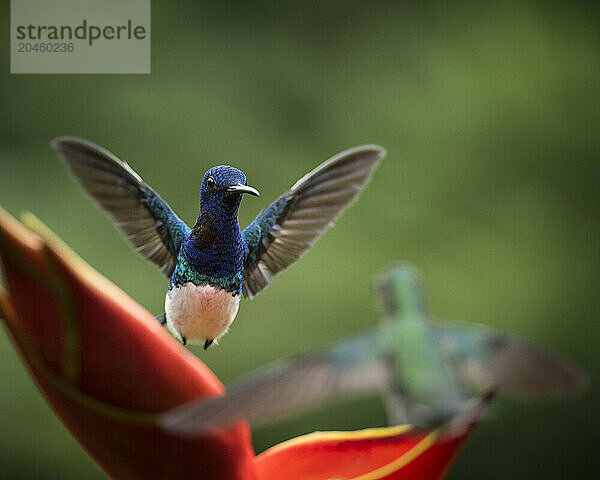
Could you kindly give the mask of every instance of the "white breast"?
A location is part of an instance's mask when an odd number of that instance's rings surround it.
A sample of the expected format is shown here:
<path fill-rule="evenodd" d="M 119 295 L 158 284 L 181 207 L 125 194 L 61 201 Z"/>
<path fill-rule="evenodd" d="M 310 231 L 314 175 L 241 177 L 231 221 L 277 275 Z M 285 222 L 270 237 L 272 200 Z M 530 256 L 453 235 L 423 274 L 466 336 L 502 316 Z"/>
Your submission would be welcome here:
<path fill-rule="evenodd" d="M 179 287 L 175 287 L 167 292 L 165 300 L 165 310 L 167 321 L 167 325 L 175 335 L 184 337 L 189 343 L 202 343 L 206 340 L 214 340 L 225 333 L 237 314 L 240 299 L 240 295 L 233 296 L 231 292 L 217 289 L 211 286 L 197 286 L 192 283 L 187 283 Z"/>

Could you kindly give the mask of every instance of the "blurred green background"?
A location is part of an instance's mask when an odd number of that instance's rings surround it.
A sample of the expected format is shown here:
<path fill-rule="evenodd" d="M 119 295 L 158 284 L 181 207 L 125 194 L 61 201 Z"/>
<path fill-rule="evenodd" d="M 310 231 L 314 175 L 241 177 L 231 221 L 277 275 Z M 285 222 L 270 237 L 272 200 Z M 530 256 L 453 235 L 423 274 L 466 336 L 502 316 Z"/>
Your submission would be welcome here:
<path fill-rule="evenodd" d="M 591 389 L 572 401 L 533 405 L 500 399 L 476 431 L 448 478 L 452 479 L 591 478 L 600 473 L 597 451 L 599 346 L 598 309 L 600 146 L 600 42 L 598 9 L 579 2 L 419 2 L 252 2 L 152 1 L 152 75 L 9 75 L 8 35 L 0 51 L 0 204 L 11 212 L 33 211 L 90 263 L 153 313 L 162 313 L 167 282 L 156 268 L 137 256 L 107 219 L 70 179 L 47 144 L 51 138 L 64 134 L 79 135 L 105 146 L 128 162 L 191 224 L 198 209 L 198 190 L 204 170 L 222 162 L 241 167 L 263 196 L 244 199 L 239 222 L 246 225 L 261 208 L 318 163 L 342 149 L 364 143 L 378 143 L 388 148 L 388 155 L 361 198 L 300 262 L 284 273 L 252 302 L 243 302 L 236 323 L 217 349 L 191 349 L 227 382 L 276 358 L 310 350 L 376 325 L 380 313 L 371 289 L 371 273 L 394 260 L 408 260 L 422 269 L 433 313 L 438 317 L 482 323 L 526 337 L 568 355 L 591 375 Z M 4 478 L 105 478 L 55 417 L 33 385 L 4 333 L 0 335 L 0 477 Z M 375 398 L 347 403 L 252 433 L 257 452 L 285 439 L 318 429 L 356 429 L 385 423 L 383 404 Z M 0 16 L 9 30 L 9 2 L 1 2 Z"/>

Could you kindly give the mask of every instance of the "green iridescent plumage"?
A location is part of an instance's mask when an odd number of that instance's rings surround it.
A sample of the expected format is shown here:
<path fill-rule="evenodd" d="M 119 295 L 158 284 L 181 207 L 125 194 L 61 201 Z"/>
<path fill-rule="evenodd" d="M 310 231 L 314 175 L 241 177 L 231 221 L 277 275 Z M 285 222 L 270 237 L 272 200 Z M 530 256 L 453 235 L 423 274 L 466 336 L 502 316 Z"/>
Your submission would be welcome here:
<path fill-rule="evenodd" d="M 217 277 L 204 274 L 200 272 L 189 263 L 185 256 L 180 255 L 174 271 L 174 277 L 180 278 L 180 284 L 190 282 L 198 286 L 210 285 L 216 288 L 230 292 L 235 295 L 239 294 L 241 290 L 242 279 L 243 275 L 241 271 L 232 275 L 221 277 Z"/>

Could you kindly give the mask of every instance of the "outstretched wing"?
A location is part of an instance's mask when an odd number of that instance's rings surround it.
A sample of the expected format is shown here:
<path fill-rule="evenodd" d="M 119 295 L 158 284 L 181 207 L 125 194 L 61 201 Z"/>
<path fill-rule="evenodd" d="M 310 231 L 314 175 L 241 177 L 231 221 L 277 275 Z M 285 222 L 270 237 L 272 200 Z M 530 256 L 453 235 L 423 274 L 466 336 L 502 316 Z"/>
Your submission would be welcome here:
<path fill-rule="evenodd" d="M 259 214 L 254 221 L 243 230 L 242 237 L 246 247 L 246 256 L 243 275 L 243 294 L 251 298 L 271 282 L 272 276 L 290 265 L 312 246 L 319 237 L 354 199 L 368 182 L 375 167 L 386 153 L 383 148 L 373 145 L 368 145 L 346 150 L 331 158 L 306 175 Z"/>
<path fill-rule="evenodd" d="M 52 147 L 60 154 L 66 166 L 84 188 L 112 217 L 114 221 L 139 253 L 159 266 L 163 273 L 169 277 L 173 272 L 181 242 L 190 231 L 189 227 L 175 214 L 166 202 L 135 173 L 131 167 L 108 151 L 90 142 L 75 137 L 59 137 L 51 142 Z"/>
<path fill-rule="evenodd" d="M 564 357 L 514 336 L 505 335 L 480 326 L 443 325 L 438 324 L 439 341 L 443 350 L 461 381 L 467 386 L 476 390 L 497 388 L 502 392 L 524 399 L 533 399 L 554 398 L 572 395 L 582 390 L 587 385 L 587 378 L 578 368 Z"/>
<path fill-rule="evenodd" d="M 387 390 L 390 383 L 390 375 L 387 365 L 374 355 L 371 343 L 376 339 L 373 335 L 358 337 L 342 346 L 329 351 L 310 355 L 275 364 L 227 387 L 225 396 L 213 397 L 185 404 L 167 412 L 160 419 L 161 428 L 186 436 L 201 434 L 212 429 L 224 427 L 243 419 L 256 426 L 274 421 L 326 403 L 346 399 L 352 396 Z M 369 356 L 368 361 L 357 361 L 357 349 Z"/>

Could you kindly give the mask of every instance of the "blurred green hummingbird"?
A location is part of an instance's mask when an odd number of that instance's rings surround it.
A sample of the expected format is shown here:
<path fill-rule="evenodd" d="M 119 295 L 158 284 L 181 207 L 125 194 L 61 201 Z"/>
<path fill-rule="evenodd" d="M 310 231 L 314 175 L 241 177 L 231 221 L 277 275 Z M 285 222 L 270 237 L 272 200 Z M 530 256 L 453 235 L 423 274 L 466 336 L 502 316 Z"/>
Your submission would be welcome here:
<path fill-rule="evenodd" d="M 260 195 L 256 189 L 248 185 L 244 173 L 232 166 L 216 166 L 205 172 L 200 185 L 199 215 L 192 229 L 179 218 L 165 201 L 127 164 L 108 151 L 90 142 L 74 137 L 59 137 L 51 145 L 61 156 L 66 166 L 84 188 L 109 214 L 138 252 L 157 265 L 170 280 L 165 300 L 165 314 L 156 318 L 184 343 L 204 342 L 205 349 L 227 331 L 237 314 L 241 295 L 251 298 L 271 283 L 273 276 L 293 263 L 308 250 L 367 184 L 373 171 L 386 153 L 380 146 L 366 145 L 346 150 L 329 159 L 304 176 L 263 210 L 247 227 L 241 230 L 238 221 L 238 212 L 243 194 Z"/>
<path fill-rule="evenodd" d="M 383 301 L 385 317 L 378 328 L 350 338 L 323 350 L 276 363 L 228 386 L 224 396 L 185 404 L 163 414 L 161 422 L 163 428 L 184 435 L 194 435 L 244 419 L 255 426 L 271 422 L 320 405 L 378 391 L 385 396 L 390 423 L 411 423 L 418 427 L 427 428 L 452 423 L 462 415 L 467 415 L 470 407 L 478 396 L 497 391 L 526 399 L 541 399 L 571 395 L 581 390 L 586 384 L 586 377 L 572 363 L 558 355 L 516 337 L 502 334 L 480 326 L 436 323 L 427 313 L 417 271 L 410 267 L 397 264 L 376 276 L 375 286 Z"/>

